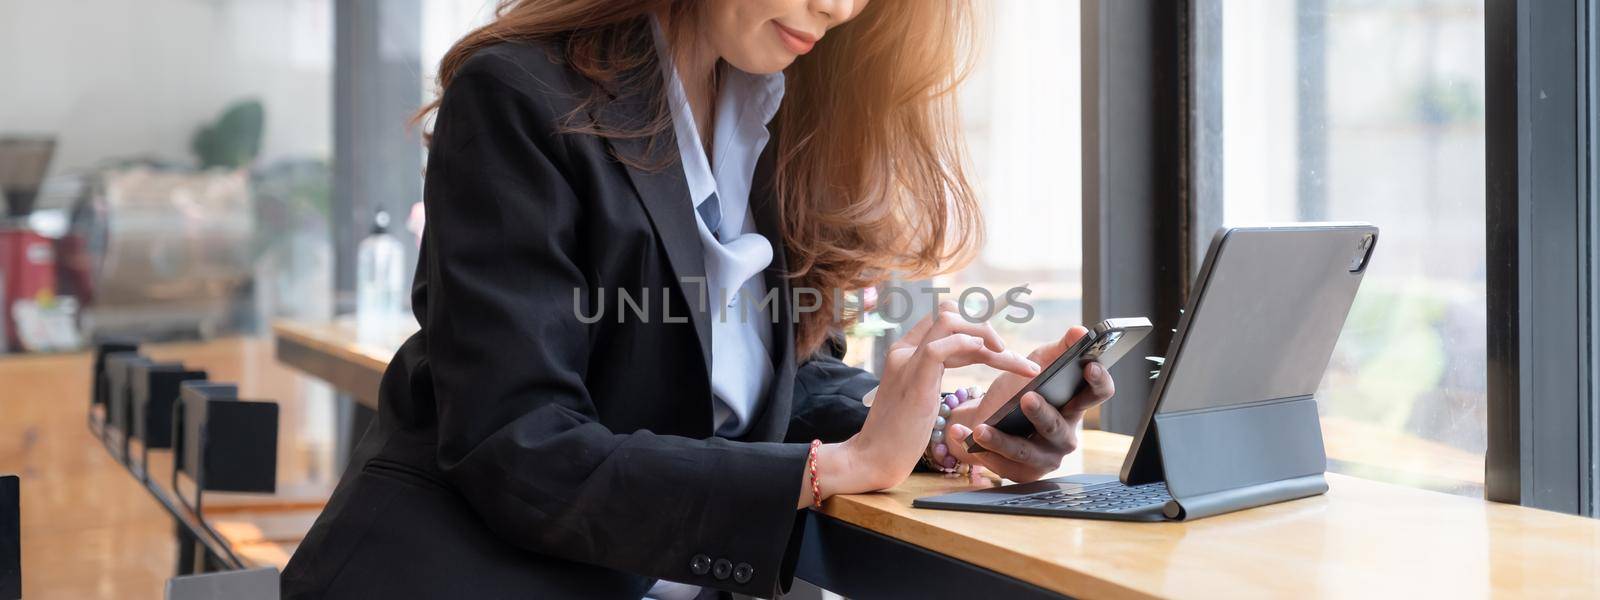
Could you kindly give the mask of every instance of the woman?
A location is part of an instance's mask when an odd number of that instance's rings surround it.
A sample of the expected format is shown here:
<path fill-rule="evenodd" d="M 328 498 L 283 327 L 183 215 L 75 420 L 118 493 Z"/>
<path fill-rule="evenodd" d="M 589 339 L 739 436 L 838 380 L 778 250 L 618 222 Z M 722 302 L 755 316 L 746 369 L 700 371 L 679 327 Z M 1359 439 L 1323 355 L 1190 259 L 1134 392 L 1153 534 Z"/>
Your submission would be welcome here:
<path fill-rule="evenodd" d="M 412 302 L 422 329 L 399 349 L 383 379 L 379 419 L 361 443 L 340 487 L 282 575 L 287 595 L 314 597 L 690 597 L 722 590 L 768 597 L 787 587 L 798 541 L 797 511 L 832 495 L 894 487 L 923 459 L 944 466 L 964 461 L 1018 480 L 1038 479 L 1073 449 L 1075 420 L 1113 392 L 1109 375 L 1091 366 L 1091 389 L 1057 412 L 1035 396 L 1024 403 L 1040 434 L 1023 440 L 975 425 L 1083 332 L 1078 328 L 1026 358 L 1006 350 L 993 329 L 958 318 L 949 304 L 908 330 L 890 351 L 881 380 L 843 364 L 834 290 L 863 290 L 895 271 L 919 276 L 956 264 L 978 244 L 976 203 L 963 175 L 951 91 L 967 18 L 965 3 L 877 0 L 511 0 L 502 2 L 496 20 L 459 41 L 442 62 L 425 195 L 427 223 Z M 996 403 L 968 401 L 937 431 L 943 369 L 982 363 L 1006 371 L 989 390 Z M 973 457 L 929 438 L 965 439 L 970 434 L 997 451 Z"/>

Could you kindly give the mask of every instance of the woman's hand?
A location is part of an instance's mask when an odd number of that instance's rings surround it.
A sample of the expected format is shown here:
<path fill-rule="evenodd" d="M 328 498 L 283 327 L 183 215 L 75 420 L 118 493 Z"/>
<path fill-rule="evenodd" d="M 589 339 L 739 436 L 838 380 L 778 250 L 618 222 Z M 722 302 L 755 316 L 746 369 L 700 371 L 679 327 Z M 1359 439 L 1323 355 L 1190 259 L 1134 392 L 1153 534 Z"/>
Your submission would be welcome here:
<path fill-rule="evenodd" d="M 818 451 L 818 468 L 825 495 L 871 491 L 893 487 L 909 476 L 927 447 L 940 401 L 941 380 L 945 369 L 985 363 L 1026 382 L 1041 371 L 1037 363 L 1005 349 L 999 335 L 985 323 L 971 323 L 958 314 L 954 302 L 945 302 L 932 314 L 921 321 L 890 347 L 874 403 L 860 432 L 844 443 L 826 445 Z"/>
<path fill-rule="evenodd" d="M 1020 482 L 1035 481 L 1058 468 L 1063 458 L 1078 448 L 1078 430 L 1085 412 L 1114 396 L 1114 381 L 1101 365 L 1092 363 L 1085 367 L 1084 378 L 1088 385 L 1058 410 L 1051 406 L 1037 393 L 1029 393 L 1022 398 L 1021 409 L 1034 426 L 1036 434 L 1026 438 L 1009 435 L 981 423 L 1033 379 L 1008 372 L 998 376 L 980 401 L 969 401 L 953 410 L 947 432 L 949 452 L 961 462 L 984 467 L 1008 479 Z M 1069 329 L 1063 337 L 1054 343 L 1035 349 L 1029 356 L 1035 363 L 1049 365 L 1088 331 L 1081 326 Z M 989 452 L 970 454 L 965 451 L 968 436 L 974 436 Z"/>

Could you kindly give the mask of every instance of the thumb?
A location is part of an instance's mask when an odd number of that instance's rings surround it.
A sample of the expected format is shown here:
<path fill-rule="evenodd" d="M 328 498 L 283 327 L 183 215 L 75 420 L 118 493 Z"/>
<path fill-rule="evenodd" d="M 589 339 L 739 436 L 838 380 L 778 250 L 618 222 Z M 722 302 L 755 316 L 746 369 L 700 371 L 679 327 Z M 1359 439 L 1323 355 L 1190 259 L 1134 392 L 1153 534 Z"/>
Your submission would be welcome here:
<path fill-rule="evenodd" d="M 952 442 L 965 442 L 972 432 L 967 426 L 960 424 L 951 424 L 947 429 L 947 434 L 949 435 Z"/>
<path fill-rule="evenodd" d="M 972 434 L 972 430 L 966 426 L 961 424 L 951 424 L 946 429 L 948 451 L 953 455 L 959 454 L 958 458 L 962 460 L 970 460 L 972 457 L 967 450 L 967 442 Z"/>

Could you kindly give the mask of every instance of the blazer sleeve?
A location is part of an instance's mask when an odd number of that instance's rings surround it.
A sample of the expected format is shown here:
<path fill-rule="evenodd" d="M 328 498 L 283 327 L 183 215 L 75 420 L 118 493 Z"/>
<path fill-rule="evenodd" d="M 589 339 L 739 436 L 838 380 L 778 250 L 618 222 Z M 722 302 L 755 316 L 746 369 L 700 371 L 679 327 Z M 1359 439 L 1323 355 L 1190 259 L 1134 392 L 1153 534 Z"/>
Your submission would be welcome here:
<path fill-rule="evenodd" d="M 797 368 L 793 413 L 786 437 L 789 442 L 808 442 L 814 438 L 830 443 L 844 441 L 859 431 L 864 423 L 869 409 L 862 403 L 862 398 L 879 384 L 877 375 L 847 365 L 841 360 L 845 353 L 845 343 L 843 335 L 831 335 L 819 352 Z"/>
<path fill-rule="evenodd" d="M 561 170 L 567 143 L 553 130 L 561 115 L 537 71 L 510 58 L 481 53 L 463 67 L 442 98 L 429 159 L 427 216 L 428 300 L 423 322 L 438 420 L 437 460 L 444 476 L 494 533 L 527 550 L 642 575 L 764 596 L 773 595 L 779 584 L 797 515 L 795 508 L 808 448 L 801 444 L 745 443 L 612 431 L 601 424 L 584 382 L 592 331 L 574 316 L 575 293 L 587 298 L 588 288 L 576 238 L 583 203 Z M 724 580 L 703 572 L 708 560 L 741 566 Z"/>

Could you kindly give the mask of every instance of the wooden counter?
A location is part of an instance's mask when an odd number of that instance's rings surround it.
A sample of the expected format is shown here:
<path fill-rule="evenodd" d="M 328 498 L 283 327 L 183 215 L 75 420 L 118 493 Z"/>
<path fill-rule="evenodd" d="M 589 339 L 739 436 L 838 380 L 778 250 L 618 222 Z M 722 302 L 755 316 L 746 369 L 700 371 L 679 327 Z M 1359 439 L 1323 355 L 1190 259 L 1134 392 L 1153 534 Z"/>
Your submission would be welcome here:
<path fill-rule="evenodd" d="M 922 474 L 885 493 L 836 497 L 825 503 L 824 512 L 843 521 L 1074 597 L 1382 596 L 1457 597 L 1520 595 L 1547 597 L 1600 597 L 1600 521 L 1329 474 L 1330 491 L 1325 495 L 1182 523 L 1132 523 L 911 509 L 913 499 L 971 487 L 967 481 Z M 1117 472 L 1130 437 L 1098 431 L 1085 431 L 1081 466 L 1068 463 L 1062 472 Z"/>
<path fill-rule="evenodd" d="M 828 518 L 1059 594 L 1088 598 L 1416 595 L 1426 597 L 1541 596 L 1600 598 L 1600 521 L 1331 474 L 1326 495 L 1183 523 L 1131 523 L 912 509 L 913 499 L 973 486 L 964 479 L 920 474 L 884 493 L 834 497 L 820 511 Z M 394 348 L 340 341 L 353 339 L 348 326 L 281 323 L 274 326 L 279 338 L 279 357 L 311 374 L 334 373 L 371 387 L 346 392 L 375 395 L 375 384 Z M 1061 473 L 1117 471 L 1130 440 L 1126 436 L 1086 430 L 1083 449 L 1064 464 Z M 899 572 L 889 562 L 868 566 L 890 576 L 922 576 Z"/>
<path fill-rule="evenodd" d="M 376 410 L 378 405 L 378 390 L 382 375 L 398 347 L 418 328 L 414 319 L 406 315 L 375 327 L 359 328 L 354 321 L 346 319 L 314 324 L 279 320 L 272 325 L 277 342 L 276 355 L 281 362 L 327 382 L 369 408 Z"/>

